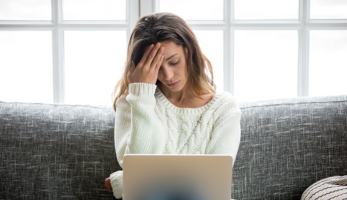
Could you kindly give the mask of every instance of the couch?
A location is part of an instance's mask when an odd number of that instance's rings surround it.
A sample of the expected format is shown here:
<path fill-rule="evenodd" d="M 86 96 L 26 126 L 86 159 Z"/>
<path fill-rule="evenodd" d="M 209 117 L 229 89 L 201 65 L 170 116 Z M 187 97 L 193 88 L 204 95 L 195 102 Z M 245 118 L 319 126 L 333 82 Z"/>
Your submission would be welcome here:
<path fill-rule="evenodd" d="M 105 186 L 105 180 L 113 171 L 122 170 L 117 161 L 114 145 L 114 130 L 115 114 L 112 106 L 72 105 L 59 105 L 39 103 L 11 102 L 0 102 L 0 199 L 114 199 L 112 192 L 107 190 Z M 238 102 L 242 112 L 241 125 L 241 140 L 232 175 L 232 198 L 237 200 L 264 199 L 299 199 L 306 188 L 317 181 L 327 177 L 347 175 L 347 95 L 336 95 L 338 96 L 302 97 L 250 102 Z"/>

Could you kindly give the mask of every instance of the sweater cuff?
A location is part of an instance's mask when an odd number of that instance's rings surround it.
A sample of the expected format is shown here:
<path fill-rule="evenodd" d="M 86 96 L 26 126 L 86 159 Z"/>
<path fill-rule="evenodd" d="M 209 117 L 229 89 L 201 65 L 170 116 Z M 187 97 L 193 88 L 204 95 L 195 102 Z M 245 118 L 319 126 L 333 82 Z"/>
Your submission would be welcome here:
<path fill-rule="evenodd" d="M 110 175 L 110 181 L 113 193 L 115 197 L 115 198 L 120 199 L 123 197 L 123 171 L 116 171 Z"/>
<path fill-rule="evenodd" d="M 153 84 L 140 82 L 141 83 L 135 82 L 137 83 L 130 83 L 129 86 L 129 94 L 140 95 L 154 95 L 157 85 Z"/>

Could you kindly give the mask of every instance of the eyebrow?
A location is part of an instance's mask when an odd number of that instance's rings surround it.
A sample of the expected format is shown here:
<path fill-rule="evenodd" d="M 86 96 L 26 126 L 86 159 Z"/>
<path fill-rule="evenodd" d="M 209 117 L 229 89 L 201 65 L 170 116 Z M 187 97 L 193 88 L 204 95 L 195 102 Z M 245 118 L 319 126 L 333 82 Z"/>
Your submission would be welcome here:
<path fill-rule="evenodd" d="M 165 60 L 167 61 L 173 57 L 174 56 L 178 54 L 176 53 L 172 55 L 168 58 Z"/>

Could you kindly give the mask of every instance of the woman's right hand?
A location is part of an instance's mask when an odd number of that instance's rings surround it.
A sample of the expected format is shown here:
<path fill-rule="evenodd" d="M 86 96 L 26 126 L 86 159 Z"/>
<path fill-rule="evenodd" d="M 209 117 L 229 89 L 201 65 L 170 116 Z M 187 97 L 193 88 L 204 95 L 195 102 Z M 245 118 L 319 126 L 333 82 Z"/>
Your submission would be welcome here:
<path fill-rule="evenodd" d="M 152 44 L 147 50 L 138 64 L 136 68 L 134 63 L 133 60 L 129 71 L 127 77 L 129 84 L 139 82 L 155 84 L 157 80 L 158 76 L 158 72 L 164 57 L 163 53 L 165 48 L 160 46 L 162 45 L 158 42 L 156 45 Z"/>

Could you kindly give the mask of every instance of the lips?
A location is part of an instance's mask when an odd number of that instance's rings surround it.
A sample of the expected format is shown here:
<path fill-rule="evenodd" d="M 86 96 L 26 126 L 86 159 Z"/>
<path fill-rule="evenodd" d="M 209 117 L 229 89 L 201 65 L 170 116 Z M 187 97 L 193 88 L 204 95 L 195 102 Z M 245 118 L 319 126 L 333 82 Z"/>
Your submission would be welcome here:
<path fill-rule="evenodd" d="M 176 82 L 172 84 L 168 84 L 168 86 L 173 86 L 177 85 L 179 81 Z"/>

